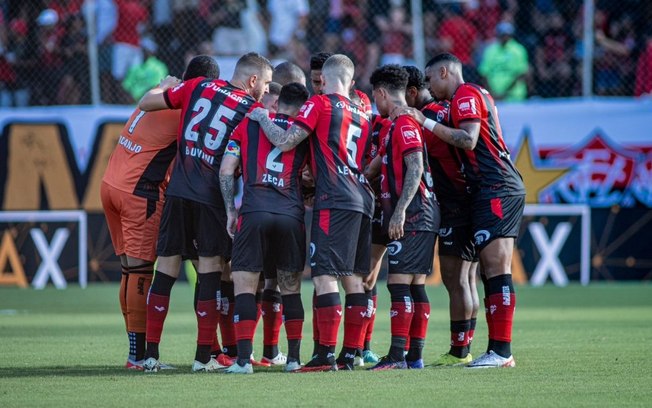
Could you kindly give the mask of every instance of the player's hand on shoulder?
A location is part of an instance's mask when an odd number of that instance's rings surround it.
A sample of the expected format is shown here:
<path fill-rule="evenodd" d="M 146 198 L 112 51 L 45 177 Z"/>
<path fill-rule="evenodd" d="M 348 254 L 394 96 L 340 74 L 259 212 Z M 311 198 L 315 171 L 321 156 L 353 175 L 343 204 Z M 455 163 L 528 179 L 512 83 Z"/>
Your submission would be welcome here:
<path fill-rule="evenodd" d="M 255 121 L 259 121 L 269 116 L 269 111 L 266 109 L 261 107 L 257 107 L 253 109 L 246 115 L 252 120 Z"/>
<path fill-rule="evenodd" d="M 410 116 L 422 126 L 426 118 L 424 114 L 419 110 L 415 108 L 411 107 L 399 107 L 394 109 L 390 116 L 391 119 L 394 120 L 399 116 L 406 115 Z"/>
<path fill-rule="evenodd" d="M 166 90 L 175 86 L 176 86 L 182 82 L 180 79 L 174 76 L 168 75 L 160 82 L 159 87 L 160 88 L 164 90 Z"/>

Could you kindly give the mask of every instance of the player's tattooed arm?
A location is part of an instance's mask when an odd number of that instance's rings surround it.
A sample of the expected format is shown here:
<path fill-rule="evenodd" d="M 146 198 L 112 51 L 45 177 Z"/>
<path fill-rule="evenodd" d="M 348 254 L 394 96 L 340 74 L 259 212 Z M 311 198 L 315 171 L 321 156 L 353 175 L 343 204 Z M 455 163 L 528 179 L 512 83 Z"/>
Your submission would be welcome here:
<path fill-rule="evenodd" d="M 234 194 L 235 186 L 235 172 L 239 164 L 239 157 L 233 154 L 225 154 L 223 157 L 219 174 L 220 187 L 227 214 L 227 231 L 232 238 L 234 236 L 237 217 L 237 212 L 235 206 Z"/>
<path fill-rule="evenodd" d="M 439 124 L 434 128 L 433 133 L 445 142 L 459 148 L 467 150 L 473 150 L 477 143 L 481 125 L 480 121 L 467 121 L 460 124 L 460 129 L 444 126 L 446 125 Z"/>
<path fill-rule="evenodd" d="M 418 190 L 422 175 L 424 170 L 423 161 L 423 156 L 422 152 L 418 151 L 409 154 L 403 158 L 407 168 L 402 191 L 390 220 L 388 232 L 391 239 L 397 240 L 403 237 L 404 233 L 403 227 L 405 220 L 405 213 L 408 206 L 414 197 Z"/>
<path fill-rule="evenodd" d="M 409 115 L 417 121 L 420 125 L 434 133 L 438 137 L 445 142 L 459 148 L 467 150 L 473 150 L 476 146 L 479 135 L 480 127 L 480 121 L 467 121 L 460 124 L 460 128 L 451 128 L 426 117 L 422 112 L 414 108 L 404 107 L 393 112 L 394 117 L 404 114 Z M 428 119 L 429 123 L 425 123 Z"/>
<path fill-rule="evenodd" d="M 254 108 L 248 115 L 251 120 L 258 121 L 266 136 L 272 144 L 279 148 L 283 152 L 285 152 L 293 149 L 308 137 L 309 133 L 302 128 L 294 124 L 286 130 L 276 125 L 269 117 L 266 109 L 260 108 Z"/>

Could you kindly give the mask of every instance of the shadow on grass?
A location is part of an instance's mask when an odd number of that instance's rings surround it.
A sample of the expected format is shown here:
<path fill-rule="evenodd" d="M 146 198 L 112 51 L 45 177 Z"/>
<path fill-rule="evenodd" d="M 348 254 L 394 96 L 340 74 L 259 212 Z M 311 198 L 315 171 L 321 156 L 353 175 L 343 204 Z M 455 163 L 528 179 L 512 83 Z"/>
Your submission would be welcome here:
<path fill-rule="evenodd" d="M 0 367 L 0 378 L 52 377 L 107 377 L 152 376 L 187 375 L 203 375 L 191 372 L 190 366 L 175 366 L 177 369 L 169 370 L 163 370 L 154 374 L 146 374 L 141 371 L 135 370 L 129 370 L 121 367 L 109 366 L 62 366 L 31 367 Z M 256 372 L 279 373 L 283 373 L 282 367 L 256 367 Z"/>

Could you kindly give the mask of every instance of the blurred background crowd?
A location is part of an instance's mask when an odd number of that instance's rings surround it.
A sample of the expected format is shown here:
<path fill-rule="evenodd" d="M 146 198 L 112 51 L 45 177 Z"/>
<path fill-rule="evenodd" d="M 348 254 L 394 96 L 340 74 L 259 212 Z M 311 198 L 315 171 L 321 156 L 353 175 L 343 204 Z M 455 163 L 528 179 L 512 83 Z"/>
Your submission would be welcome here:
<path fill-rule="evenodd" d="M 368 90 L 368 77 L 376 66 L 388 63 L 416 65 L 413 47 L 413 19 L 416 14 L 422 21 L 425 58 L 444 51 L 455 53 L 465 65 L 465 79 L 486 85 L 497 100 L 518 101 L 527 99 L 578 96 L 582 94 L 582 62 L 585 57 L 584 0 L 424 0 L 417 2 L 405 0 L 6 0 L 0 0 L 0 107 L 87 104 L 91 103 L 90 78 L 92 74 L 89 52 L 96 56 L 101 103 L 131 104 L 168 73 L 180 76 L 187 59 L 198 54 L 211 54 L 221 61 L 237 57 L 249 51 L 257 51 L 277 61 L 290 60 L 308 72 L 310 54 L 321 51 L 346 53 L 356 62 L 356 83 L 361 89 Z M 595 0 L 592 60 L 592 94 L 602 96 L 640 96 L 652 93 L 652 0 Z M 421 3 L 420 11 L 411 9 L 413 3 Z M 93 38 L 97 47 L 88 47 Z"/>

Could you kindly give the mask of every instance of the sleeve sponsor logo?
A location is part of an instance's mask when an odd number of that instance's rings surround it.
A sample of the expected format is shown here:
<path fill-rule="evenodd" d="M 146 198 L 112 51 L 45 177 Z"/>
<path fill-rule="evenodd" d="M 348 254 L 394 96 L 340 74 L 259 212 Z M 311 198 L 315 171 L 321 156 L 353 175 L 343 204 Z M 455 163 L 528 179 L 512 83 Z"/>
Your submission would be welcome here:
<path fill-rule="evenodd" d="M 445 117 L 445 112 L 444 110 L 440 110 L 437 112 L 437 116 L 436 118 L 437 122 L 443 122 Z"/>
<path fill-rule="evenodd" d="M 414 127 L 410 126 L 402 126 L 401 129 L 401 134 L 406 144 L 416 143 L 420 143 L 420 138 L 419 133 Z"/>
<path fill-rule="evenodd" d="M 457 106 L 460 116 L 465 116 L 476 115 L 478 114 L 477 109 L 477 104 L 476 99 L 472 96 L 460 98 L 457 102 Z"/>
<path fill-rule="evenodd" d="M 182 83 L 173 88 L 172 91 L 174 93 L 180 90 L 185 84 L 185 82 L 182 82 Z"/>
<path fill-rule="evenodd" d="M 302 106 L 299 113 L 301 117 L 306 118 L 307 118 L 314 107 L 314 102 L 310 101 L 308 101 Z"/>

